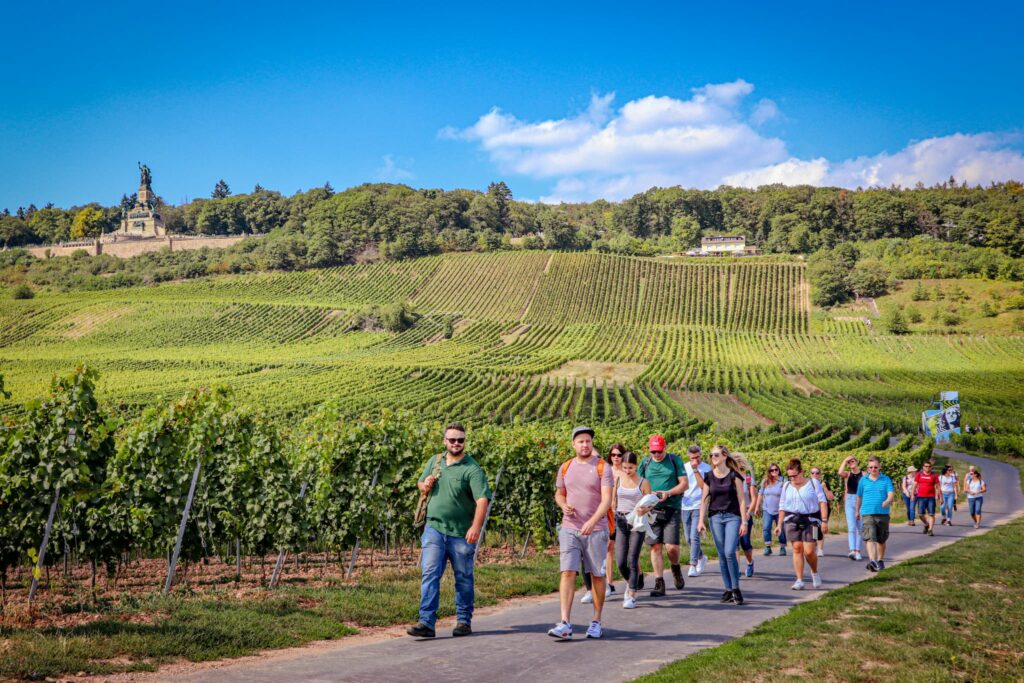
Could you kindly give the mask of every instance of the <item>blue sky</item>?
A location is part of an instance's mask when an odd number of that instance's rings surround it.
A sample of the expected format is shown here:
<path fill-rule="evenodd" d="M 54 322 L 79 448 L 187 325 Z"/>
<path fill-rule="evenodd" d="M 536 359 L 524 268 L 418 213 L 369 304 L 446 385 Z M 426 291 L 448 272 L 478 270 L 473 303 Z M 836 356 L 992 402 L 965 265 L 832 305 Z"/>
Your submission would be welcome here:
<path fill-rule="evenodd" d="M 173 204 L 208 194 L 221 177 L 238 193 L 259 184 L 288 194 L 330 181 L 338 189 L 369 181 L 400 181 L 417 187 L 482 188 L 503 178 L 519 198 L 551 201 L 625 197 L 652 184 L 709 187 L 777 181 L 848 185 L 931 182 L 952 172 L 976 182 L 1024 177 L 1024 43 L 1018 35 L 1024 11 L 1013 4 L 879 3 L 735 4 L 719 9 L 685 3 L 352 4 L 342 3 L 108 3 L 101 10 L 87 3 L 6 7 L 0 69 L 0 208 L 53 202 L 63 207 L 95 200 L 111 205 L 137 185 L 137 159 L 152 167 L 155 190 Z"/>

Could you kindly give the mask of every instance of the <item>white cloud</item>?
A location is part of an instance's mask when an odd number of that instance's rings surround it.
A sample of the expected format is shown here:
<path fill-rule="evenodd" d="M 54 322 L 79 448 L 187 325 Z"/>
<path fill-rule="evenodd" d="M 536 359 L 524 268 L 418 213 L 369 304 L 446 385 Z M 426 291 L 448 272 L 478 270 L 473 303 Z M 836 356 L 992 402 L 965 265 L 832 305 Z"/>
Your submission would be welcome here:
<path fill-rule="evenodd" d="M 752 124 L 756 126 L 762 125 L 768 121 L 780 117 L 781 113 L 776 103 L 770 99 L 765 98 L 759 101 L 753 109 L 750 118 Z"/>
<path fill-rule="evenodd" d="M 951 176 L 973 183 L 1024 177 L 1024 155 L 1012 146 L 1018 139 L 996 134 L 954 135 L 915 142 L 899 152 L 833 162 L 825 158 L 803 159 L 791 157 L 783 140 L 760 133 L 755 127 L 784 116 L 775 102 L 764 97 L 745 113 L 744 103 L 755 87 L 741 79 L 728 83 L 710 84 L 694 89 L 689 99 L 653 95 L 629 101 L 615 110 L 613 93 L 592 96 L 587 109 L 569 117 L 531 123 L 495 107 L 467 129 L 444 128 L 438 137 L 477 143 L 503 172 L 553 180 L 553 190 L 540 201 L 587 201 L 597 198 L 620 199 L 655 186 L 716 187 L 721 184 L 752 186 L 770 183 L 855 186 L 934 184 Z"/>
<path fill-rule="evenodd" d="M 397 158 L 392 154 L 387 154 L 382 157 L 382 165 L 375 170 L 375 176 L 378 182 L 388 182 L 395 183 L 400 182 L 414 178 L 414 175 L 410 168 L 414 164 L 414 160 L 410 158 Z"/>

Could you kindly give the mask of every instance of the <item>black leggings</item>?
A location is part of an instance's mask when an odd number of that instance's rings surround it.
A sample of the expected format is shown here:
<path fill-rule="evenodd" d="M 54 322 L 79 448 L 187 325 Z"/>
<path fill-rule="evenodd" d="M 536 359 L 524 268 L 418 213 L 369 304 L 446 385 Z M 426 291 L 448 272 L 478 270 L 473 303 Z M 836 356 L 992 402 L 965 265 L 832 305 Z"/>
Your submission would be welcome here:
<path fill-rule="evenodd" d="M 630 530 L 625 514 L 616 514 L 615 518 L 616 524 L 616 543 L 615 547 L 616 563 L 622 576 L 627 579 L 629 590 L 637 590 L 640 576 L 639 558 L 646 534 L 642 531 L 636 532 Z"/>

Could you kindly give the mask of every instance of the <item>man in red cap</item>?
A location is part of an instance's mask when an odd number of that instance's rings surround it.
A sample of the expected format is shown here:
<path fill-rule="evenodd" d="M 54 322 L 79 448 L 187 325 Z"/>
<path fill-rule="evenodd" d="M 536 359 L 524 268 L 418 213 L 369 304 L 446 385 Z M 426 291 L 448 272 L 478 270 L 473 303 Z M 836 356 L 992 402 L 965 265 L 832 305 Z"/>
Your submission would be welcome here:
<path fill-rule="evenodd" d="M 679 563 L 680 544 L 681 499 L 688 486 L 688 479 L 683 462 L 677 455 L 666 453 L 665 437 L 655 434 L 649 438 L 649 457 L 645 458 L 638 469 L 638 473 L 650 483 L 652 492 L 657 494 L 661 500 L 656 506 L 653 512 L 655 519 L 651 526 L 655 536 L 655 541 L 648 541 L 651 545 L 651 559 L 655 577 L 655 586 L 651 593 L 651 597 L 660 597 L 665 595 L 663 548 L 666 547 L 676 590 L 682 590 L 685 584 Z"/>

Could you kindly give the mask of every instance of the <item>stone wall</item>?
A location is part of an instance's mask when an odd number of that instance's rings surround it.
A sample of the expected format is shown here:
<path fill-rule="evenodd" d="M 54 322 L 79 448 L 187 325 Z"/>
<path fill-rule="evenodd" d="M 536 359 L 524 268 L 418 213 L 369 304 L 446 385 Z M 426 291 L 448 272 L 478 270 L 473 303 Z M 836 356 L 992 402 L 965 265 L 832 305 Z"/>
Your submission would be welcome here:
<path fill-rule="evenodd" d="M 116 241 L 105 241 L 98 245 L 96 241 L 88 241 L 44 247 L 30 247 L 27 251 L 39 258 L 45 258 L 48 250 L 50 256 L 66 256 L 83 249 L 91 255 L 101 253 L 124 258 L 128 258 L 146 253 L 168 248 L 172 251 L 193 250 L 204 248 L 227 248 L 251 236 L 205 237 L 191 237 L 172 236 L 159 238 Z"/>

